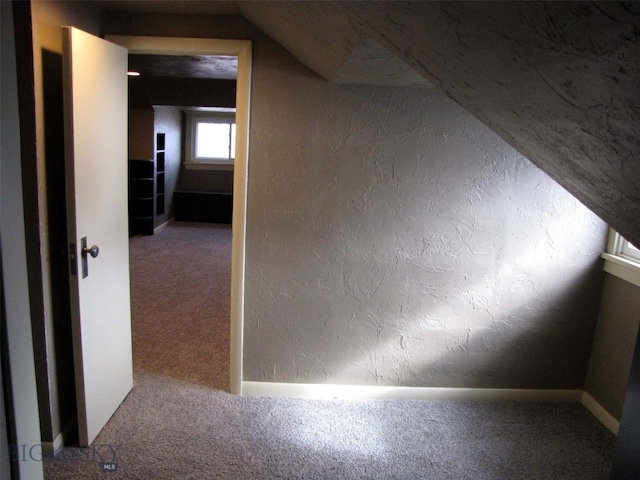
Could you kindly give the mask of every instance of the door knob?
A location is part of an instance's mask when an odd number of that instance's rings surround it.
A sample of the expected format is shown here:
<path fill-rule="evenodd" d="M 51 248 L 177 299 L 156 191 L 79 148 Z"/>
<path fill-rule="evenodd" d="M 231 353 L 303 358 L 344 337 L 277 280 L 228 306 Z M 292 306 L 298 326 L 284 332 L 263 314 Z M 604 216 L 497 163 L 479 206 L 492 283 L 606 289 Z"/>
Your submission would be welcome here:
<path fill-rule="evenodd" d="M 81 258 L 82 274 L 82 278 L 86 278 L 89 274 L 88 269 L 88 255 L 95 259 L 99 254 L 99 248 L 96 244 L 90 247 L 87 246 L 87 237 L 83 237 L 81 240 Z"/>
<path fill-rule="evenodd" d="M 83 247 L 82 254 L 83 252 L 83 256 L 89 255 L 93 258 L 96 258 L 99 254 L 99 248 L 96 244 L 91 247 Z"/>

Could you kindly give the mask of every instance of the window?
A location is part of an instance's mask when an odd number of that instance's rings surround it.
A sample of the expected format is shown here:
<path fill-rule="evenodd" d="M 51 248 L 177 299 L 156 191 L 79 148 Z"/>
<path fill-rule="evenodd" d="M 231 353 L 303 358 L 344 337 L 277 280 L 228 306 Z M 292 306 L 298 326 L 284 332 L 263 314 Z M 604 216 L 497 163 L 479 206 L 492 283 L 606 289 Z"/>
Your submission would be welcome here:
<path fill-rule="evenodd" d="M 640 263 L 640 250 L 616 232 L 612 230 L 610 234 L 607 252 L 612 255 L 616 256 L 620 256 Z"/>
<path fill-rule="evenodd" d="M 217 109 L 213 110 L 186 110 L 186 142 L 185 169 L 232 169 L 235 156 L 236 130 L 235 116 L 235 109 Z"/>
<path fill-rule="evenodd" d="M 624 241 L 623 245 L 622 246 L 621 254 L 627 257 L 631 258 L 635 260 L 640 261 L 640 249 L 639 249 L 629 242 L 623 239 Z"/>
<path fill-rule="evenodd" d="M 636 285 L 640 287 L 640 249 L 629 242 L 616 232 L 611 229 L 607 250 L 602 256 L 605 260 L 604 270 L 609 273 Z"/>

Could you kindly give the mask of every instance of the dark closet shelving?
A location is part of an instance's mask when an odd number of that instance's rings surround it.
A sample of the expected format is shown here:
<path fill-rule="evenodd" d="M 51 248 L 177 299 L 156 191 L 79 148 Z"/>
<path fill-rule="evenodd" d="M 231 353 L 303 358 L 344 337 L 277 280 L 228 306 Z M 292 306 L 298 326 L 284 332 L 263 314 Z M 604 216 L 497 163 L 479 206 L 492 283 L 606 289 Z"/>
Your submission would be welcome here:
<path fill-rule="evenodd" d="M 153 160 L 141 160 L 129 159 L 129 232 L 131 236 L 140 234 L 147 235 L 152 235 L 154 228 L 154 218 L 155 180 L 154 176 L 155 168 Z"/>
<path fill-rule="evenodd" d="M 163 215 L 165 212 L 165 133 L 156 133 L 156 149 L 155 153 L 156 165 L 155 179 L 156 181 L 155 185 L 156 203 L 156 216 Z"/>

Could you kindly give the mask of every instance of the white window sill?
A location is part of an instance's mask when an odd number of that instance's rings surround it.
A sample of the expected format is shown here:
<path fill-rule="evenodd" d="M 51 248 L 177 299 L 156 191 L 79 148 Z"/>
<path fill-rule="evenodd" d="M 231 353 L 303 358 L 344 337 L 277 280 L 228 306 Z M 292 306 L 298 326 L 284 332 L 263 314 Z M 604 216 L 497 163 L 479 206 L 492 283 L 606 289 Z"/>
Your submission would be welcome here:
<path fill-rule="evenodd" d="M 604 271 L 620 278 L 639 287 L 640 287 L 640 263 L 618 255 L 613 255 L 608 253 L 604 253 L 600 256 L 605 260 Z"/>
<path fill-rule="evenodd" d="M 196 163 L 183 163 L 185 170 L 222 170 L 231 171 L 235 168 L 233 162 L 200 162 Z"/>

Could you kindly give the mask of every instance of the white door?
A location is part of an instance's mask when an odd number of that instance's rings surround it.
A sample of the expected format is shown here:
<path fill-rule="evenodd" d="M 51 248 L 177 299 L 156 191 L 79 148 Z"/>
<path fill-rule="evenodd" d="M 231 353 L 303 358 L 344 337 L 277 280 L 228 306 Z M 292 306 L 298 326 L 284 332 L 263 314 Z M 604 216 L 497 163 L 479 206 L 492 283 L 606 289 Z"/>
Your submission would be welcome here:
<path fill-rule="evenodd" d="M 77 396 L 79 439 L 82 446 L 89 446 L 133 387 L 130 302 L 127 187 L 127 50 L 74 28 L 63 27 L 63 46 L 65 117 L 65 140 L 68 228 L 71 262 L 71 290 L 74 358 Z"/>

